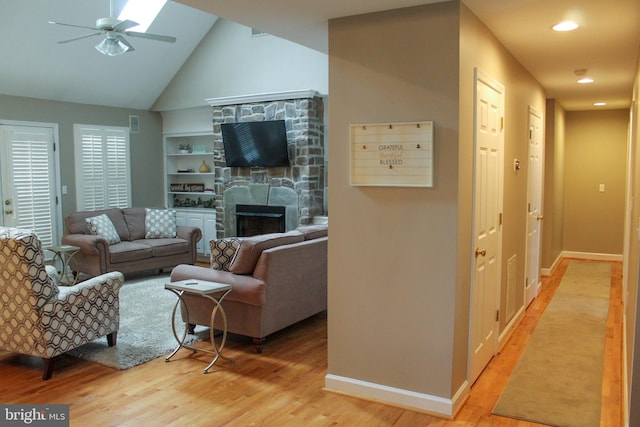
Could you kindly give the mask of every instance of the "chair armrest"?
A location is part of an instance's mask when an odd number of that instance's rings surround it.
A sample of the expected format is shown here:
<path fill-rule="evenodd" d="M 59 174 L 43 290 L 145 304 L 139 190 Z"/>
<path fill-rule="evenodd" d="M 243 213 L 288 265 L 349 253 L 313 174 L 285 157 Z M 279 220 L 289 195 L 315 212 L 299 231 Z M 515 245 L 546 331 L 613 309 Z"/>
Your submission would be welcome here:
<path fill-rule="evenodd" d="M 67 234 L 62 237 L 61 243 L 67 245 L 71 245 L 80 247 L 80 251 L 87 254 L 96 255 L 109 252 L 109 245 L 106 239 L 100 235 L 78 234 Z"/>
<path fill-rule="evenodd" d="M 60 287 L 59 292 L 56 298 L 51 300 L 43 307 L 43 311 L 50 315 L 60 312 L 65 312 L 74 311 L 74 307 L 81 307 L 87 304 L 95 304 L 99 299 L 116 304 L 120 287 L 124 284 L 124 277 L 122 273 L 118 272 L 110 272 L 87 280 L 73 286 Z"/>

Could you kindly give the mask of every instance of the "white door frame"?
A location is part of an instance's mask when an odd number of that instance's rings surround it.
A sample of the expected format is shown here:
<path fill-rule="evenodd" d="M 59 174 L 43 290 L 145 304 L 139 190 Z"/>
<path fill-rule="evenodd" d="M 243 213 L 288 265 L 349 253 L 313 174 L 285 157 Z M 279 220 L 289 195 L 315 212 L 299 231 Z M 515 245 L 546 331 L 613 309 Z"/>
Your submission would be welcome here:
<path fill-rule="evenodd" d="M 60 149 L 58 141 L 59 141 L 59 127 L 57 123 L 36 122 L 7 120 L 0 119 L 0 126 L 6 126 L 32 128 L 32 127 L 45 128 L 50 128 L 52 131 L 54 147 L 54 169 L 53 174 L 55 189 L 55 196 L 57 200 L 56 206 L 54 208 L 56 215 L 55 227 L 56 237 L 59 240 L 63 234 L 64 229 L 63 227 L 62 206 L 61 189 L 60 185 L 61 181 L 60 172 Z M 0 199 L 4 201 L 4 197 L 2 194 L 2 186 L 0 185 Z M 2 179 L 2 171 L 0 171 L 0 183 Z M 0 215 L 0 225 L 2 225 L 2 218 Z"/>
<path fill-rule="evenodd" d="M 542 282 L 540 265 L 543 210 L 544 142 L 544 127 L 543 114 L 532 106 L 529 106 L 528 115 L 528 130 L 527 185 L 527 213 L 525 269 L 526 279 L 524 297 L 524 307 L 528 306 L 539 294 Z M 532 151 L 532 142 L 535 138 L 540 145 L 538 152 L 539 162 L 535 163 L 540 170 L 533 170 L 531 161 Z M 536 235 L 532 239 L 530 231 L 535 228 Z M 535 121 L 539 122 L 539 129 L 536 130 Z"/>
<path fill-rule="evenodd" d="M 503 208 L 504 152 L 504 120 L 505 88 L 501 83 L 476 68 L 474 78 L 474 144 L 473 223 L 471 260 L 469 332 L 468 377 L 469 383 L 473 384 L 488 362 L 498 350 L 499 338 L 499 320 L 497 315 L 500 308 L 502 244 L 502 224 L 501 219 Z M 477 181 L 479 129 L 479 123 L 482 118 L 478 118 L 479 104 L 479 97 L 478 88 L 480 82 L 498 94 L 499 102 L 497 115 L 499 123 L 495 123 L 498 138 L 496 164 L 497 181 L 495 185 L 495 209 L 487 210 L 496 216 L 487 219 L 487 223 L 495 228 L 494 239 L 497 239 L 491 253 L 486 253 L 486 260 L 493 256 L 494 282 L 481 289 L 481 284 L 477 283 L 477 276 L 479 257 L 477 252 L 483 250 L 477 246 L 479 212 L 477 203 L 479 190 Z M 482 345 L 477 346 L 475 341 L 478 334 L 482 334 Z M 485 261 L 485 254 L 481 254 L 482 260 Z M 483 330 L 491 330 L 486 335 Z"/>

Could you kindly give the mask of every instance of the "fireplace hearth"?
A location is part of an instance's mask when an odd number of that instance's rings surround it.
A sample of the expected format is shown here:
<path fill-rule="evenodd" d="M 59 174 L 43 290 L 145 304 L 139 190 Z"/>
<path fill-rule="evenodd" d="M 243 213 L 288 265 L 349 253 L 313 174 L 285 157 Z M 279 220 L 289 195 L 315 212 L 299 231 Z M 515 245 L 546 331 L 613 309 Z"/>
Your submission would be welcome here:
<path fill-rule="evenodd" d="M 284 206 L 252 205 L 236 204 L 236 235 L 239 237 L 246 237 L 255 235 L 279 232 L 284 232 L 286 223 L 286 209 Z"/>

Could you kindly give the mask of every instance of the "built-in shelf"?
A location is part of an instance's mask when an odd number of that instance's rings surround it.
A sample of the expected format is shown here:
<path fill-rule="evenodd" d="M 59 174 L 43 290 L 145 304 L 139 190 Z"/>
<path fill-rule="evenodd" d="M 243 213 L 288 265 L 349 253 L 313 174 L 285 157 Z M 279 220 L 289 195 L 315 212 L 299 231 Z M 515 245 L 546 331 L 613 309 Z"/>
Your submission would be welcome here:
<path fill-rule="evenodd" d="M 213 128 L 210 134 L 200 132 L 180 134 L 165 134 L 164 138 L 165 168 L 165 206 L 177 209 L 202 210 L 211 209 L 214 203 L 213 198 L 217 195 L 213 192 L 203 191 L 171 191 L 172 184 L 178 184 L 195 185 L 201 188 L 214 188 L 215 182 L 213 143 Z M 180 152 L 179 145 L 189 144 L 192 151 L 188 152 Z M 211 172 L 198 172 L 203 162 L 210 168 Z M 196 203 L 200 204 L 201 199 L 204 206 L 190 206 Z M 190 170 L 193 172 L 177 172 L 181 170 Z"/>

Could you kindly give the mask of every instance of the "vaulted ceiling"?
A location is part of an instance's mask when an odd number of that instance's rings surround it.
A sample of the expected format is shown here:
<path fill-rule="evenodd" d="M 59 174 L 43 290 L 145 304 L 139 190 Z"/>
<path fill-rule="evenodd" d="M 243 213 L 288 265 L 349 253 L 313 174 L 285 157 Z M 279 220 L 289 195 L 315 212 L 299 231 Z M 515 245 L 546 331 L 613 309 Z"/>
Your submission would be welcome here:
<path fill-rule="evenodd" d="M 0 29 L 0 93 L 28 97 L 131 108 L 148 109 L 162 92 L 219 16 L 284 38 L 322 52 L 327 52 L 327 25 L 328 19 L 430 3 L 434 0 L 281 0 L 275 1 L 253 0 L 182 0 L 167 3 L 148 32 L 178 37 L 175 44 L 131 38 L 136 51 L 117 57 L 104 57 L 93 48 L 101 39 L 93 37 L 59 45 L 57 41 L 84 35 L 87 31 L 79 28 L 50 25 L 48 20 L 93 27 L 97 18 L 109 16 L 109 0 L 0 0 L 0 7 L 5 18 Z M 594 101 L 606 101 L 608 108 L 627 108 L 630 103 L 631 88 L 640 44 L 640 2 L 636 0 L 553 0 L 462 0 L 482 20 L 505 46 L 546 89 L 548 97 L 557 99 L 568 110 L 592 109 Z M 550 30 L 551 25 L 565 19 L 574 19 L 582 26 L 572 33 L 556 33 Z M 596 82 L 579 86 L 575 71 L 583 69 Z M 126 0 L 114 0 L 114 10 L 119 11 Z"/>

